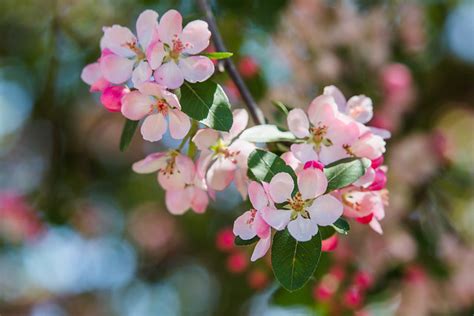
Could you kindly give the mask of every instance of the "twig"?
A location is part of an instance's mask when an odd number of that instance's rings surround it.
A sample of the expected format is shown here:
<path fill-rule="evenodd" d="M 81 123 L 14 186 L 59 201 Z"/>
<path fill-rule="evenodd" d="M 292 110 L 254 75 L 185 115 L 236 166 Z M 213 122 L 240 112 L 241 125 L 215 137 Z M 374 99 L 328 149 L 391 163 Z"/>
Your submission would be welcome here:
<path fill-rule="evenodd" d="M 232 79 L 240 93 L 250 113 L 255 124 L 265 124 L 265 118 L 262 112 L 252 96 L 246 85 L 237 70 L 234 64 L 230 58 L 223 59 L 224 66 L 230 77 Z M 213 41 L 217 52 L 225 52 L 227 51 L 221 35 L 218 29 L 216 21 L 211 9 L 206 0 L 197 0 L 198 5 L 203 13 L 204 13 L 213 37 Z"/>

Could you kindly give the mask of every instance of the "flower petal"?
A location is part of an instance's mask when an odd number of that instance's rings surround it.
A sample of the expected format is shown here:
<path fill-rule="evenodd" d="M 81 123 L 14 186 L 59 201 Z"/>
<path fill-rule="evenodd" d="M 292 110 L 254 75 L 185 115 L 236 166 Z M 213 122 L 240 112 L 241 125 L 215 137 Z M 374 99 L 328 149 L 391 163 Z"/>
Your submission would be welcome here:
<path fill-rule="evenodd" d="M 309 123 L 308 118 L 305 112 L 301 109 L 292 109 L 288 114 L 287 118 L 287 122 L 289 129 L 295 136 L 299 138 L 303 138 L 309 136 Z"/>
<path fill-rule="evenodd" d="M 333 196 L 326 194 L 318 197 L 308 209 L 309 213 L 310 211 L 311 220 L 318 225 L 323 226 L 331 225 L 342 215 L 343 211 L 343 206 L 341 202 Z"/>
<path fill-rule="evenodd" d="M 192 140 L 195 144 L 199 150 L 204 151 L 202 150 L 207 150 L 217 142 L 219 138 L 219 133 L 215 130 L 208 128 L 204 128 L 206 129 L 201 129 L 197 131 L 196 135 L 194 136 Z"/>
<path fill-rule="evenodd" d="M 139 16 L 136 23 L 136 27 L 138 39 L 143 49 L 146 50 L 148 46 L 152 41 L 152 40 L 158 36 L 158 13 L 152 10 L 144 10 Z"/>
<path fill-rule="evenodd" d="M 162 16 L 160 20 L 158 29 L 159 37 L 161 41 L 168 44 L 168 45 L 172 45 L 172 40 L 176 38 L 181 34 L 182 30 L 182 16 L 178 11 L 174 10 L 169 10 Z"/>
<path fill-rule="evenodd" d="M 291 145 L 290 149 L 293 154 L 297 160 L 298 159 L 303 164 L 309 161 L 316 161 L 318 160 L 318 156 L 314 149 L 313 145 L 304 143 L 306 144 L 295 144 Z"/>
<path fill-rule="evenodd" d="M 124 57 L 131 57 L 135 56 L 135 52 L 129 48 L 127 44 L 135 44 L 137 41 L 136 37 L 133 34 L 128 28 L 118 25 L 114 25 L 111 27 L 104 28 L 104 34 L 101 41 L 102 50 L 107 49 L 119 56 Z"/>
<path fill-rule="evenodd" d="M 169 212 L 175 215 L 181 215 L 185 213 L 191 206 L 191 202 L 193 197 L 193 192 L 191 187 L 180 190 L 170 190 L 166 191 L 165 197 L 165 201 L 167 208 Z"/>
<path fill-rule="evenodd" d="M 293 179 L 289 174 L 284 172 L 280 172 L 273 177 L 270 182 L 269 187 L 270 194 L 273 201 L 277 203 L 282 203 L 286 201 L 291 198 L 291 195 L 294 188 L 294 183 Z"/>
<path fill-rule="evenodd" d="M 180 69 L 176 63 L 172 61 L 162 64 L 154 73 L 154 77 L 156 82 L 165 86 L 170 89 L 176 89 L 180 87 L 184 82 L 184 78 L 182 73 Z"/>
<path fill-rule="evenodd" d="M 158 153 L 154 153 L 147 156 L 143 159 L 139 161 L 134 163 L 132 166 L 133 171 L 137 173 L 142 174 L 150 173 L 158 171 L 160 169 L 165 167 L 167 162 L 166 161 L 167 153 L 163 152 L 156 152 Z"/>
<path fill-rule="evenodd" d="M 299 215 L 298 215 L 296 219 L 289 222 L 288 225 L 288 230 L 291 236 L 298 241 L 303 242 L 309 241 L 318 231 L 318 227 L 316 223 L 312 222 L 310 219 L 306 219 Z"/>
<path fill-rule="evenodd" d="M 181 58 L 178 65 L 185 79 L 189 82 L 193 83 L 198 82 L 202 82 L 210 78 L 214 72 L 214 65 L 212 61 L 208 57 L 202 56 L 191 56 L 189 57 Z"/>
<path fill-rule="evenodd" d="M 267 237 L 269 238 L 260 239 L 257 243 L 255 247 L 250 260 L 253 262 L 263 257 L 268 251 L 271 245 L 271 237 Z"/>
<path fill-rule="evenodd" d="M 239 168 L 235 171 L 234 176 L 234 183 L 243 200 L 247 200 L 247 185 L 248 180 L 246 172 L 246 169 Z"/>
<path fill-rule="evenodd" d="M 251 181 L 248 187 L 248 192 L 250 201 L 253 207 L 257 210 L 261 210 L 268 205 L 268 199 L 265 191 L 262 186 L 262 185 L 255 181 Z"/>
<path fill-rule="evenodd" d="M 161 93 L 163 97 L 170 107 L 180 110 L 181 110 L 181 106 L 178 98 L 175 94 L 164 89 L 163 89 Z"/>
<path fill-rule="evenodd" d="M 139 120 L 148 114 L 150 110 L 150 106 L 151 106 L 153 102 L 152 98 L 137 91 L 132 91 L 124 96 L 122 99 L 122 106 L 121 111 L 123 115 L 127 118 L 131 120 Z"/>
<path fill-rule="evenodd" d="M 86 83 L 89 85 L 92 85 L 99 80 L 102 76 L 102 74 L 100 68 L 100 64 L 97 62 L 86 65 L 81 72 L 81 79 Z"/>
<path fill-rule="evenodd" d="M 158 181 L 162 187 L 166 190 L 176 190 L 183 189 L 186 184 L 191 184 L 194 176 L 194 164 L 192 160 L 188 157 L 184 155 L 180 155 L 175 158 L 176 165 L 174 169 L 171 173 L 158 173 Z"/>
<path fill-rule="evenodd" d="M 234 235 L 239 237 L 244 240 L 247 240 L 251 239 L 256 236 L 256 231 L 253 225 L 255 214 L 252 214 L 252 211 L 246 211 L 234 221 L 233 230 Z"/>
<path fill-rule="evenodd" d="M 184 113 L 177 109 L 174 109 L 169 111 L 169 125 L 171 137 L 175 139 L 181 139 L 185 137 L 189 130 L 191 125 L 190 118 Z"/>
<path fill-rule="evenodd" d="M 152 76 L 152 70 L 147 61 L 141 61 L 135 69 L 133 70 L 132 75 L 132 82 L 134 86 L 136 86 L 144 82 L 145 82 L 149 81 L 151 76 Z"/>
<path fill-rule="evenodd" d="M 323 91 L 323 95 L 333 97 L 334 100 L 337 105 L 338 109 L 341 113 L 345 113 L 346 111 L 346 99 L 342 92 L 335 86 L 331 85 L 332 86 L 326 86 Z"/>
<path fill-rule="evenodd" d="M 248 123 L 249 116 L 247 111 L 244 109 L 237 109 L 232 112 L 233 118 L 233 122 L 231 128 L 228 133 L 226 133 L 224 137 L 223 136 L 224 141 L 230 141 L 238 136 L 246 127 Z"/>
<path fill-rule="evenodd" d="M 146 52 L 146 56 L 149 63 L 152 69 L 155 70 L 161 65 L 166 54 L 164 47 L 162 42 L 158 41 L 155 41 L 149 45 L 147 50 Z"/>
<path fill-rule="evenodd" d="M 291 218 L 291 211 L 289 210 L 280 209 L 276 209 L 272 207 L 267 207 L 262 210 L 261 214 L 266 223 L 267 223 L 272 227 L 277 230 L 281 230 L 285 228 L 289 222 Z"/>
<path fill-rule="evenodd" d="M 200 20 L 196 20 L 187 24 L 183 30 L 180 37 L 185 47 L 184 53 L 185 52 L 191 55 L 199 53 L 208 47 L 211 35 L 211 33 L 208 28 L 208 24 L 204 21 Z"/>
<path fill-rule="evenodd" d="M 166 131 L 167 127 L 167 123 L 165 119 L 162 114 L 158 113 L 159 114 L 153 114 L 146 117 L 141 127 L 141 132 L 143 139 L 148 141 L 153 142 L 161 140 Z"/>
<path fill-rule="evenodd" d="M 220 191 L 224 190 L 230 183 L 234 177 L 234 172 L 237 166 L 228 159 L 218 158 L 210 167 L 207 173 L 206 178 L 209 187 L 215 190 Z"/>
<path fill-rule="evenodd" d="M 191 207 L 195 212 L 200 214 L 205 212 L 207 208 L 209 201 L 208 195 L 207 195 L 206 191 L 203 190 L 196 187 L 194 187 L 194 193 L 193 198 L 191 203 Z"/>
<path fill-rule="evenodd" d="M 125 82 L 130 79 L 133 69 L 134 61 L 120 56 L 111 54 L 106 56 L 101 59 L 100 64 L 101 71 L 105 79 L 115 84 L 120 84 Z"/>
<path fill-rule="evenodd" d="M 321 195 L 326 191 L 328 182 L 326 177 L 322 171 L 318 169 L 311 168 L 300 171 L 297 176 L 298 187 L 303 199 L 305 200 L 315 198 Z"/>
<path fill-rule="evenodd" d="M 333 98 L 326 95 L 322 95 L 315 98 L 311 103 L 308 109 L 308 116 L 311 123 L 315 126 L 319 126 L 324 125 L 329 126 L 333 125 L 331 123 L 339 114 L 337 106 Z"/>
<path fill-rule="evenodd" d="M 372 100 L 364 95 L 360 95 L 358 96 L 353 96 L 348 100 L 346 110 L 345 108 L 345 113 L 357 121 L 364 124 L 371 120 L 373 115 L 373 109 Z"/>
<path fill-rule="evenodd" d="M 122 100 L 125 94 L 129 92 L 128 88 L 127 88 L 123 86 L 111 86 L 104 89 L 100 99 L 101 102 L 106 109 L 112 112 L 120 112 L 121 110 L 122 104 Z"/>

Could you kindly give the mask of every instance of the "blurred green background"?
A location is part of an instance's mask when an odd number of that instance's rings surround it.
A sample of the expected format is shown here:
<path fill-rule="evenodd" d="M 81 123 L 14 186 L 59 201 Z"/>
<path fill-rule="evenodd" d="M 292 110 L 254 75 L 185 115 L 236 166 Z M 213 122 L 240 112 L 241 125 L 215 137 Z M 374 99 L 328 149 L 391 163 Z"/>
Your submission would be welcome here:
<path fill-rule="evenodd" d="M 389 129 L 393 134 L 388 146 L 390 205 L 382 222 L 384 233 L 381 237 L 362 224 L 352 221 L 351 234 L 340 238 L 338 249 L 324 254 L 314 279 L 300 291 L 288 294 L 275 284 L 268 259 L 249 264 L 249 249 L 233 247 L 230 226 L 244 208 L 235 187 L 220 193 L 203 216 L 191 212 L 176 218 L 165 210 L 163 195 L 153 175 L 135 175 L 130 164 L 152 152 L 177 143 L 167 136 L 161 143 L 145 143 L 137 136 L 124 154 L 117 149 L 124 119 L 120 114 L 107 112 L 79 78 L 83 66 L 98 59 L 102 25 L 122 24 L 134 30 L 134 22 L 141 11 L 150 7 L 161 14 L 174 7 L 188 20 L 202 18 L 193 1 L 111 0 L 1 0 L 0 9 L 0 315 L 60 316 L 65 315 L 388 315 L 472 315 L 474 311 L 474 189 L 474 1 L 416 1 L 230 0 L 210 1 L 229 51 L 259 104 L 272 122 L 285 124 L 270 101 L 277 100 L 296 107 L 305 107 L 326 85 L 335 84 L 347 95 L 366 94 L 374 100 L 375 114 L 372 125 Z M 243 106 L 237 91 L 225 73 L 217 73 L 214 79 L 224 86 L 235 108 Z"/>

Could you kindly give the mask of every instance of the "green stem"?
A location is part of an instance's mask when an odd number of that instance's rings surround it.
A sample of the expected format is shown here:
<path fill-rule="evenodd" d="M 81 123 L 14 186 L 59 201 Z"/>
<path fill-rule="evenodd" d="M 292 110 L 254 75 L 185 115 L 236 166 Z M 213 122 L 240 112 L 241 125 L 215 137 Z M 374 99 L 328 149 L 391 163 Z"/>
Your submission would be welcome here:
<path fill-rule="evenodd" d="M 180 153 L 186 143 L 195 135 L 198 129 L 198 123 L 196 120 L 192 120 L 192 122 L 191 127 L 186 136 L 185 136 L 180 144 L 176 150 Z"/>

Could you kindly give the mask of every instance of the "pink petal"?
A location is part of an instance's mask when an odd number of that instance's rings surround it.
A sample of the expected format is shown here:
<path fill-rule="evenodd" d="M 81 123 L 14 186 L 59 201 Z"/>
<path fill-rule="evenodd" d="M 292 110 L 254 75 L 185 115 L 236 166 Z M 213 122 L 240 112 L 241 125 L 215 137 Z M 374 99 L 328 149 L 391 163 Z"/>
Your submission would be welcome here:
<path fill-rule="evenodd" d="M 234 221 L 233 230 L 234 236 L 238 236 L 244 240 L 248 240 L 251 239 L 256 236 L 256 232 L 252 224 L 254 219 L 255 214 L 252 214 L 252 211 L 246 211 Z"/>
<path fill-rule="evenodd" d="M 142 160 L 139 161 L 133 164 L 132 167 L 133 171 L 140 174 L 150 173 L 155 172 L 162 168 L 166 166 L 167 153 L 161 152 L 157 152 L 159 153 L 154 153 L 149 155 Z"/>
<path fill-rule="evenodd" d="M 372 218 L 371 223 L 370 221 L 369 225 L 373 230 L 381 235 L 383 235 L 383 230 L 378 220 L 374 218 Z"/>
<path fill-rule="evenodd" d="M 270 194 L 273 201 L 277 203 L 282 203 L 286 201 L 291 198 L 291 195 L 294 188 L 294 183 L 293 179 L 289 174 L 284 172 L 280 172 L 273 177 L 270 182 L 269 187 Z"/>
<path fill-rule="evenodd" d="M 125 82 L 129 80 L 132 74 L 133 69 L 134 61 L 117 55 L 109 55 L 101 59 L 100 65 L 101 71 L 105 79 L 115 84 L 120 84 Z"/>
<path fill-rule="evenodd" d="M 314 198 L 321 195 L 326 191 L 328 182 L 326 177 L 322 171 L 318 169 L 310 168 L 311 169 L 306 169 L 299 172 L 297 176 L 298 187 L 303 199 L 305 200 Z"/>
<path fill-rule="evenodd" d="M 208 47 L 211 34 L 208 28 L 208 24 L 204 21 L 200 20 L 196 20 L 187 24 L 184 28 L 180 37 L 185 47 L 184 53 L 185 52 L 191 55 L 199 53 Z"/>
<path fill-rule="evenodd" d="M 127 118 L 131 120 L 140 120 L 149 113 L 151 105 L 153 104 L 153 100 L 148 96 L 141 93 L 137 91 L 132 91 L 124 96 L 122 99 L 122 106 L 121 111 L 123 115 Z"/>
<path fill-rule="evenodd" d="M 166 173 L 168 174 L 160 173 L 158 176 L 158 180 L 161 186 L 166 190 L 174 190 L 183 189 L 186 184 L 191 184 L 193 180 L 195 172 L 194 168 L 194 164 L 192 160 L 187 156 L 179 154 L 175 159 L 175 167 L 172 173 Z"/>
<path fill-rule="evenodd" d="M 177 109 L 173 110 L 169 110 L 169 124 L 171 137 L 175 139 L 181 139 L 185 137 L 189 130 L 191 125 L 190 120 L 190 118 L 184 113 Z"/>
<path fill-rule="evenodd" d="M 282 154 L 281 157 L 285 162 L 288 165 L 294 170 L 296 171 L 300 169 L 301 165 L 301 161 L 295 157 L 295 155 L 290 151 L 289 151 Z"/>
<path fill-rule="evenodd" d="M 387 139 L 391 138 L 391 132 L 385 129 L 373 127 L 369 127 L 370 131 L 375 135 L 382 137 L 383 139 Z"/>
<path fill-rule="evenodd" d="M 229 160 L 222 158 L 218 158 L 210 167 L 207 173 L 206 179 L 209 187 L 215 190 L 220 191 L 224 190 L 230 183 L 234 177 L 234 172 L 237 166 Z"/>
<path fill-rule="evenodd" d="M 160 99 L 162 98 L 164 93 L 166 93 L 166 88 L 163 86 L 153 82 L 143 82 L 139 84 L 135 87 L 144 95 L 153 96 L 156 98 Z"/>
<path fill-rule="evenodd" d="M 105 88 L 100 98 L 100 100 L 104 107 L 108 110 L 112 112 L 119 112 L 121 111 L 122 103 L 122 99 L 126 94 L 129 90 L 123 86 L 113 86 Z"/>
<path fill-rule="evenodd" d="M 373 168 L 369 167 L 366 171 L 365 174 L 352 184 L 355 186 L 358 186 L 366 188 L 374 182 L 376 172 L 375 171 Z"/>
<path fill-rule="evenodd" d="M 261 214 L 266 223 L 267 223 L 272 227 L 278 230 L 281 230 L 285 228 L 289 222 L 291 217 L 291 211 L 289 210 L 283 210 L 285 209 L 280 210 L 270 207 L 265 207 L 261 213 Z"/>
<path fill-rule="evenodd" d="M 219 138 L 219 133 L 215 130 L 208 128 L 204 128 L 206 129 L 201 129 L 197 131 L 196 135 L 194 136 L 192 140 L 195 144 L 199 150 L 203 151 L 204 150 L 208 150 L 211 146 L 215 145 Z"/>
<path fill-rule="evenodd" d="M 345 113 L 357 121 L 364 124 L 371 120 L 373 115 L 373 108 L 371 99 L 363 95 L 354 96 L 349 99 L 347 103 L 347 107 L 346 108 Z"/>
<path fill-rule="evenodd" d="M 248 123 L 249 115 L 248 117 L 248 112 L 244 109 L 237 109 L 232 112 L 233 118 L 233 123 L 229 132 L 225 135 L 223 139 L 226 141 L 230 141 L 238 136 L 246 127 Z"/>
<path fill-rule="evenodd" d="M 332 97 L 324 95 L 321 95 L 314 99 L 311 103 L 308 109 L 308 116 L 311 123 L 315 126 L 326 125 L 330 126 L 331 121 L 335 119 L 339 114 L 336 103 Z"/>
<path fill-rule="evenodd" d="M 288 225 L 288 230 L 291 236 L 298 241 L 303 242 L 309 241 L 318 231 L 318 227 L 316 223 L 312 222 L 310 219 L 306 219 L 299 215 L 298 215 L 296 219 L 289 222 Z"/>
<path fill-rule="evenodd" d="M 174 10 L 169 10 L 162 16 L 160 20 L 158 29 L 159 37 L 162 42 L 166 43 L 171 46 L 172 44 L 172 40 L 176 38 L 181 34 L 182 30 L 182 16 L 178 11 Z"/>
<path fill-rule="evenodd" d="M 301 109 L 294 109 L 289 112 L 289 113 L 287 117 L 287 122 L 289 129 L 295 136 L 299 138 L 303 138 L 309 136 L 309 123 L 308 118 L 305 112 Z"/>
<path fill-rule="evenodd" d="M 142 48 L 145 50 L 147 49 L 152 40 L 158 36 L 158 13 L 152 10 L 144 10 L 139 16 L 136 23 L 137 36 Z"/>
<path fill-rule="evenodd" d="M 148 48 L 146 52 L 147 59 L 152 69 L 155 70 L 161 65 L 166 54 L 165 50 L 164 49 L 163 43 L 159 41 L 154 41 L 156 42 L 151 43 Z"/>
<path fill-rule="evenodd" d="M 320 226 L 325 226 L 333 224 L 343 213 L 343 206 L 341 202 L 333 196 L 326 194 L 318 197 L 308 209 L 310 215 L 313 222 Z"/>
<path fill-rule="evenodd" d="M 271 245 L 271 237 L 267 237 L 269 238 L 261 239 L 259 240 L 256 245 L 253 252 L 250 260 L 253 262 L 263 257 L 268 251 Z"/>
<path fill-rule="evenodd" d="M 102 76 L 102 74 L 100 68 L 100 64 L 97 62 L 86 65 L 81 72 L 81 79 L 86 83 L 89 85 L 92 85 L 99 80 Z"/>
<path fill-rule="evenodd" d="M 180 87 L 184 82 L 184 78 L 182 73 L 180 69 L 176 63 L 172 61 L 162 64 L 154 73 L 154 77 L 156 82 L 163 85 L 169 89 L 176 89 Z"/>
<path fill-rule="evenodd" d="M 181 58 L 178 65 L 185 79 L 189 82 L 193 83 L 198 82 L 202 82 L 210 78 L 214 72 L 214 65 L 212 61 L 208 57 L 202 56 L 191 56 L 189 57 Z"/>
<path fill-rule="evenodd" d="M 322 245 L 321 250 L 324 252 L 329 252 L 335 250 L 337 247 L 339 239 L 338 238 L 337 234 L 335 234 L 330 237 L 324 240 L 322 240 Z"/>
<path fill-rule="evenodd" d="M 102 91 L 108 87 L 112 86 L 110 85 L 112 84 L 103 77 L 100 78 L 100 79 L 93 84 L 92 84 L 90 88 L 90 92 L 98 92 Z"/>
<path fill-rule="evenodd" d="M 141 132 L 143 139 L 148 141 L 153 142 L 161 140 L 166 131 L 167 127 L 167 123 L 165 119 L 162 114 L 158 113 L 159 114 L 153 114 L 146 117 L 141 127 Z"/>
<path fill-rule="evenodd" d="M 163 90 L 162 92 L 162 96 L 168 104 L 171 107 L 176 109 L 181 110 L 181 105 L 180 105 L 178 97 L 173 93 L 170 92 L 166 90 Z"/>
<path fill-rule="evenodd" d="M 255 181 L 253 181 L 249 184 L 248 189 L 248 193 L 250 201 L 253 207 L 257 210 L 261 210 L 268 205 L 268 199 L 266 193 L 263 188 L 262 185 Z"/>
<path fill-rule="evenodd" d="M 351 148 L 354 154 L 359 157 L 364 157 L 372 160 L 377 158 L 381 156 L 385 151 L 385 141 L 379 136 L 373 134 L 369 132 L 360 137 L 354 144 L 352 144 Z"/>
<path fill-rule="evenodd" d="M 101 41 L 102 49 L 107 49 L 119 56 L 124 57 L 132 57 L 136 55 L 126 44 L 132 44 L 137 42 L 136 38 L 133 34 L 128 28 L 118 25 L 114 25 L 111 27 L 105 28 L 103 37 Z"/>
<path fill-rule="evenodd" d="M 134 70 L 133 69 L 132 76 L 132 82 L 134 86 L 136 86 L 144 82 L 149 81 L 152 75 L 152 70 L 147 62 L 143 61 L 142 60 Z"/>
<path fill-rule="evenodd" d="M 175 215 L 181 215 L 185 213 L 191 206 L 193 195 L 193 191 L 191 187 L 180 190 L 170 190 L 166 191 L 165 200 L 166 205 L 169 212 Z"/>
<path fill-rule="evenodd" d="M 255 144 L 239 139 L 235 139 L 232 143 L 228 148 L 230 152 L 238 152 L 239 154 L 235 157 L 237 161 L 238 166 L 242 168 L 247 169 L 248 156 L 249 156 L 252 151 L 256 148 Z"/>
<path fill-rule="evenodd" d="M 237 189 L 241 195 L 241 196 L 243 200 L 247 199 L 247 185 L 248 179 L 246 173 L 246 169 L 239 168 L 235 171 L 234 176 L 234 182 Z"/>
<path fill-rule="evenodd" d="M 205 212 L 207 208 L 209 201 L 208 195 L 205 191 L 200 189 L 196 187 L 194 187 L 194 195 L 191 203 L 191 207 L 195 212 L 200 214 Z"/>
<path fill-rule="evenodd" d="M 257 234 L 261 239 L 266 238 L 271 235 L 271 228 L 265 220 L 263 219 L 262 214 L 259 210 L 255 215 L 254 226 L 257 233 Z"/>
<path fill-rule="evenodd" d="M 303 164 L 309 161 L 311 161 L 318 160 L 318 156 L 314 149 L 313 145 L 309 144 L 292 144 L 290 148 L 295 158 L 299 160 Z"/>
<path fill-rule="evenodd" d="M 338 109 L 341 113 L 345 113 L 346 109 L 346 99 L 340 90 L 336 87 L 332 85 L 324 88 L 323 93 L 324 95 L 332 97 L 337 105 Z"/>

